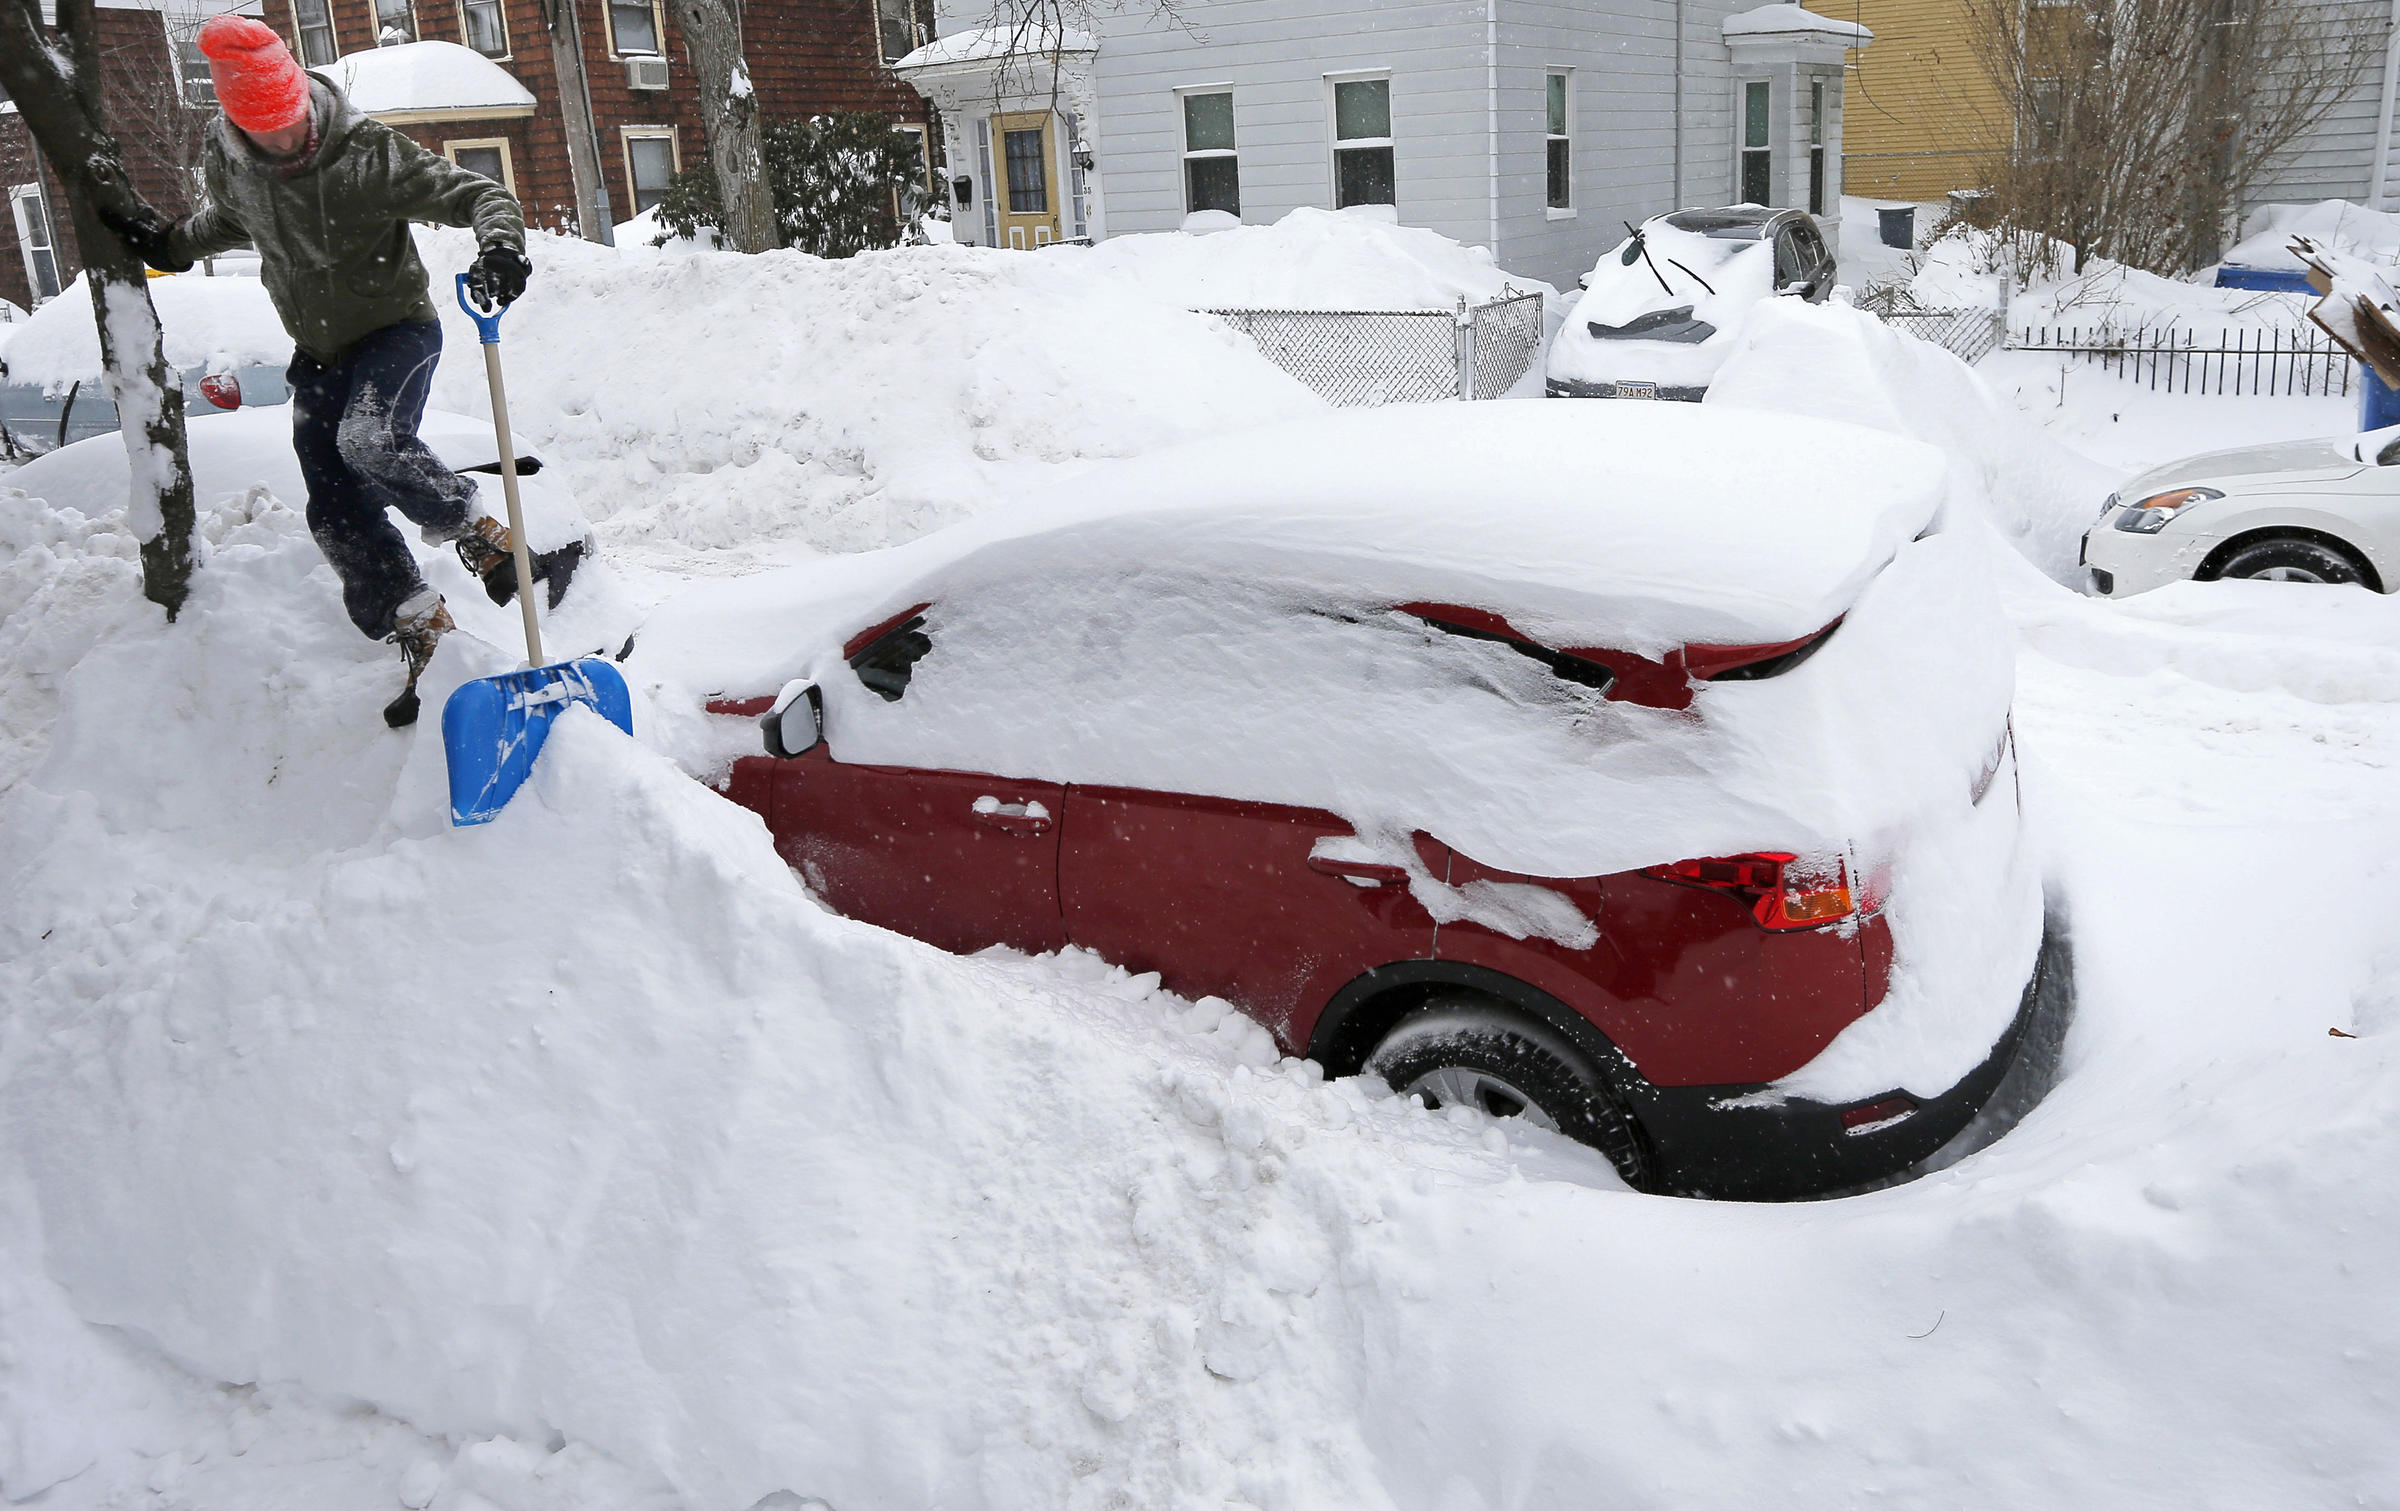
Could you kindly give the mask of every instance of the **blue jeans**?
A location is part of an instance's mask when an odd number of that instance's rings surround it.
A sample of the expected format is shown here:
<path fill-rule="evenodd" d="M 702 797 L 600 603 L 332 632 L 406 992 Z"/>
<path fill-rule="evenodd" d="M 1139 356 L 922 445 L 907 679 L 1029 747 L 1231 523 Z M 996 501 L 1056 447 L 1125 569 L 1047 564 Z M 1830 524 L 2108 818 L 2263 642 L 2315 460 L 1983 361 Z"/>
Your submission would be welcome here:
<path fill-rule="evenodd" d="M 287 372 L 292 391 L 293 444 L 308 493 L 306 517 L 312 535 L 341 580 L 346 611 L 364 635 L 380 639 L 392 633 L 395 608 L 424 586 L 411 551 L 385 510 L 396 507 L 433 544 L 456 538 L 467 526 L 477 487 L 448 468 L 416 435 L 443 340 L 437 322 L 400 322 L 369 333 L 329 365 L 297 352 Z"/>

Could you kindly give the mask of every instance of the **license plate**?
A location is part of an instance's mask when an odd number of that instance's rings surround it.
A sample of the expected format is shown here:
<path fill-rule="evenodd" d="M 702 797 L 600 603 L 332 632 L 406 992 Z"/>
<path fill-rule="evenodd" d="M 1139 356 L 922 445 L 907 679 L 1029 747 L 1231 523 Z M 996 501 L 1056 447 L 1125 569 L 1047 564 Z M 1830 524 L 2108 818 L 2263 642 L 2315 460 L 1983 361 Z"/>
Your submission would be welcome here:
<path fill-rule="evenodd" d="M 1657 384 L 1650 382 L 1620 382 L 1615 385 L 1615 396 L 1621 399 L 1634 399 L 1655 400 L 1658 396 Z"/>

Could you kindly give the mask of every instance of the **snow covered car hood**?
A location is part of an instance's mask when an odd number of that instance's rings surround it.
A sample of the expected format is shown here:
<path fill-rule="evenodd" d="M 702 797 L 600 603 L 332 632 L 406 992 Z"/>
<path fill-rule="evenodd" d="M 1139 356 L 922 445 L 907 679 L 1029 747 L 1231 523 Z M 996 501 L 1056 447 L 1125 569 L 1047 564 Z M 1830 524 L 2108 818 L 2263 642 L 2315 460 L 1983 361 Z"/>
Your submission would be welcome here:
<path fill-rule="evenodd" d="M 2181 459 L 2136 476 L 2118 491 L 2119 500 L 2130 502 L 2170 488 L 2223 480 L 2256 478 L 2272 474 L 2293 474 L 2295 479 L 2336 479 L 2357 473 L 2362 467 L 2356 437 L 2346 436 L 2272 443 L 2211 452 Z"/>
<path fill-rule="evenodd" d="M 1642 227 L 1648 255 L 1625 263 L 1630 237 L 1599 259 L 1583 297 L 1570 309 L 1552 345 L 1547 371 L 1549 377 L 1581 382 L 1650 381 L 1679 386 L 1705 385 L 1736 345 L 1753 306 L 1772 295 L 1774 260 L 1773 241 L 1728 239 L 1695 233 L 1656 219 Z M 1589 326 L 1623 327 L 1650 314 L 1687 308 L 1691 319 L 1714 326 L 1714 333 L 1696 343 L 1593 336 Z"/>

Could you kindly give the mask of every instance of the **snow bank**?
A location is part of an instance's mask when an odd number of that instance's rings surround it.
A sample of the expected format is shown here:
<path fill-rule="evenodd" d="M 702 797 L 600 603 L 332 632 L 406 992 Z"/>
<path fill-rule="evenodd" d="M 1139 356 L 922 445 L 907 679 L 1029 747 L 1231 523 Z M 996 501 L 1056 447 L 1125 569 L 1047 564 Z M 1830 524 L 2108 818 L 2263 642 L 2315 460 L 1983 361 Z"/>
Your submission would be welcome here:
<path fill-rule="evenodd" d="M 2062 584 L 2077 584 L 2079 540 L 2117 476 L 2064 448 L 2005 403 L 1971 370 L 1938 346 L 1896 332 L 1872 317 L 1847 307 L 1776 300 L 1761 305 L 1710 389 L 1706 402 L 1839 420 L 1931 443 L 1949 457 L 1952 497 L 1959 512 L 1986 522 L 2045 575 Z"/>
<path fill-rule="evenodd" d="M 1008 488 L 1098 460 L 1319 410 L 1322 403 L 1220 324 L 1078 271 L 1062 259 L 955 246 L 907 248 L 831 262 L 784 250 L 753 257 L 702 251 L 676 256 L 535 236 L 533 292 L 506 317 L 502 347 L 516 432 L 561 471 L 609 547 L 674 557 L 705 551 L 853 551 L 909 538 L 968 515 Z M 448 357 L 435 376 L 434 404 L 467 414 L 490 413 L 470 322 L 445 302 Z M 472 256 L 467 232 L 419 232 L 436 277 Z"/>
<path fill-rule="evenodd" d="M 2097 257 L 2088 260 L 2082 273 L 2073 273 L 2073 248 L 2054 243 L 2059 271 L 2054 274 L 2029 273 L 2019 258 L 2020 284 L 2007 301 L 2012 328 L 2039 325 L 2133 328 L 2188 326 L 2206 330 L 2288 327 L 2300 325 L 2305 295 L 2222 288 L 2162 277 Z M 2001 302 L 2001 237 L 1962 226 L 1928 246 L 1907 289 L 1912 299 L 1927 308 L 1997 308 Z"/>
<path fill-rule="evenodd" d="M 1163 302 L 1187 308 L 1450 309 L 1462 297 L 1476 304 L 1514 293 L 1557 294 L 1548 285 L 1499 270 L 1488 248 L 1464 245 L 1434 231 L 1399 225 L 1370 214 L 1303 207 L 1289 212 L 1272 225 L 1234 225 L 1200 235 L 1177 233 L 1118 236 L 1087 249 L 1069 247 L 1047 254 L 1097 275 L 1118 279 Z"/>
<path fill-rule="evenodd" d="M 162 327 L 167 363 L 178 372 L 195 366 L 221 371 L 259 363 L 282 369 L 292 358 L 292 344 L 260 281 L 249 277 L 209 277 L 197 272 L 149 279 L 148 287 Z M 101 360 L 89 282 L 82 276 L 17 327 L 5 346 L 9 379 L 55 389 L 101 378 Z"/>
<path fill-rule="evenodd" d="M 2371 262 L 2400 263 L 2400 217 L 2338 199 L 2309 204 L 2266 204 L 2250 212 L 2243 220 L 2240 238 L 2221 260 L 2228 265 L 2295 272 L 2305 271 L 2303 262 L 2291 251 L 2292 236 L 2301 235 L 2330 250 Z"/>

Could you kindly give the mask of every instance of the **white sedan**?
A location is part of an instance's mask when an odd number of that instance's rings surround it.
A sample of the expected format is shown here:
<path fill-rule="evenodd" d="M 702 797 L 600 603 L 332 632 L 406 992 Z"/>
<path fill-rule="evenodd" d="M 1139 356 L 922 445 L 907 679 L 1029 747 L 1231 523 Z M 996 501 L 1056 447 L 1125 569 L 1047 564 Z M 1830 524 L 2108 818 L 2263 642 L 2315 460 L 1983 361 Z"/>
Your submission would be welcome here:
<path fill-rule="evenodd" d="M 2400 583 L 2400 426 L 2357 436 L 2268 444 L 2199 455 L 2142 474 L 2110 497 L 2084 540 L 2082 559 L 2102 595 L 2124 597 L 2178 581 L 2241 578 L 2365 586 L 2383 592 Z"/>

